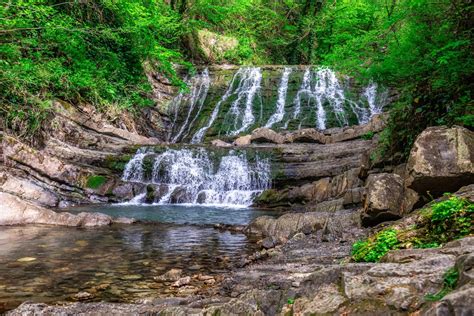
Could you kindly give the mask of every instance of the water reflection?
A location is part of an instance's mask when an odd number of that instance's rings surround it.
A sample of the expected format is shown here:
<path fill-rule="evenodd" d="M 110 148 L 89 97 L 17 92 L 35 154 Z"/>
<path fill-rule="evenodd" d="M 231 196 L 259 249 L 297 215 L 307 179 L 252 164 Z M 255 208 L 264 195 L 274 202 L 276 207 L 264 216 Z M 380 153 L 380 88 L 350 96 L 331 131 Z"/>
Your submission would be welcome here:
<path fill-rule="evenodd" d="M 0 311 L 12 308 L 27 300 L 39 302 L 55 302 L 63 300 L 70 300 L 79 292 L 86 291 L 92 294 L 91 300 L 122 301 L 134 301 L 141 298 L 175 294 L 170 289 L 170 284 L 152 279 L 172 268 L 182 268 L 187 276 L 199 273 L 216 274 L 224 271 L 255 250 L 245 235 L 219 231 L 209 227 L 185 226 L 166 224 L 137 224 L 135 225 L 120 225 L 91 229 L 83 229 L 43 226 L 26 226 L 0 227 Z"/>

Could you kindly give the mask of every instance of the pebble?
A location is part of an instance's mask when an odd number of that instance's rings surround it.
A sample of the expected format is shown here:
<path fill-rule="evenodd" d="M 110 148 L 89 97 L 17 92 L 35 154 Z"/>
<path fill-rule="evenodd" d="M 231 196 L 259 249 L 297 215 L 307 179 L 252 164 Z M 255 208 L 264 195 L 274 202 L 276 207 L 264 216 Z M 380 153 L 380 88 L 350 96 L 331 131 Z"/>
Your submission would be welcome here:
<path fill-rule="evenodd" d="M 37 258 L 33 257 L 24 257 L 17 260 L 19 262 L 31 262 L 37 260 Z"/>
<path fill-rule="evenodd" d="M 188 276 L 186 277 L 181 278 L 172 284 L 172 287 L 181 287 L 187 285 L 191 282 L 191 277 Z"/>
<path fill-rule="evenodd" d="M 122 280 L 138 280 L 143 278 L 143 276 L 139 274 L 133 274 L 129 275 L 126 275 L 121 277 Z"/>
<path fill-rule="evenodd" d="M 91 293 L 87 292 L 83 291 L 85 292 L 80 292 L 74 295 L 74 299 L 79 300 L 86 300 L 91 298 L 94 296 Z"/>

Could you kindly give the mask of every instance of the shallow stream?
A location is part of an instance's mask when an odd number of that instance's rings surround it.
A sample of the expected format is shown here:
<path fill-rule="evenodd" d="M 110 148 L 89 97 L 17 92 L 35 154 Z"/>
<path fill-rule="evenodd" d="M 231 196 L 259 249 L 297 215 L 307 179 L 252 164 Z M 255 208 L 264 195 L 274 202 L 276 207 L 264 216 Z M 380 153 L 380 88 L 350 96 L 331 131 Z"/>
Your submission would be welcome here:
<path fill-rule="evenodd" d="M 81 292 L 89 293 L 88 301 L 100 301 L 131 302 L 146 298 L 178 295 L 177 290 L 171 287 L 171 282 L 157 281 L 156 277 L 173 268 L 183 269 L 183 276 L 190 276 L 198 274 L 217 275 L 227 271 L 240 262 L 242 258 L 256 251 L 255 240 L 249 240 L 244 234 L 214 229 L 211 224 L 221 224 L 243 225 L 249 223 L 255 217 L 269 214 L 265 212 L 251 209 L 240 209 L 161 205 L 157 206 L 108 206 L 83 207 L 70 210 L 74 212 L 85 211 L 101 212 L 117 217 L 123 216 L 136 218 L 148 222 L 129 225 L 114 225 L 105 227 L 84 229 L 36 225 L 0 227 L 0 312 L 13 308 L 25 301 L 50 302 L 78 300 L 77 294 Z"/>

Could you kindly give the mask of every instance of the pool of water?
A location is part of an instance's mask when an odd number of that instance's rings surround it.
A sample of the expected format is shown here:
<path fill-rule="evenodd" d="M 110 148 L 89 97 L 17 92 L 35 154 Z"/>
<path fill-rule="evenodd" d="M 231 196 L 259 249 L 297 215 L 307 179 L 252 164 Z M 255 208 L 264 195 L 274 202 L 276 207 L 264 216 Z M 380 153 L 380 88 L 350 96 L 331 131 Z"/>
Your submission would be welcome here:
<path fill-rule="evenodd" d="M 256 251 L 255 241 L 240 233 L 218 230 L 204 224 L 222 223 L 227 224 L 247 224 L 251 219 L 264 213 L 253 210 L 211 209 L 207 208 L 173 207 L 102 206 L 90 208 L 78 208 L 73 211 L 93 211 L 102 212 L 115 216 L 126 216 L 155 222 L 126 225 L 114 225 L 105 227 L 85 229 L 36 225 L 0 227 L 0 312 L 13 308 L 25 301 L 44 302 L 55 302 L 76 300 L 79 292 L 87 292 L 92 295 L 87 299 L 92 301 L 133 302 L 141 299 L 175 295 L 181 295 L 176 288 L 171 287 L 171 282 L 159 281 L 154 278 L 173 268 L 183 269 L 183 276 L 192 276 L 197 274 L 218 275 L 230 270 L 246 256 Z M 190 286 L 203 287 L 197 284 L 193 279 Z"/>
<path fill-rule="evenodd" d="M 93 211 L 103 213 L 115 217 L 132 217 L 138 220 L 153 222 L 200 225 L 213 224 L 245 225 L 258 216 L 267 215 L 273 216 L 276 215 L 275 211 L 267 211 L 249 208 L 236 208 L 209 206 L 176 204 L 162 205 L 145 204 L 141 205 L 114 204 L 116 205 L 106 205 L 94 206 Z M 74 213 L 91 211 L 91 206 L 79 206 L 61 210 Z"/>

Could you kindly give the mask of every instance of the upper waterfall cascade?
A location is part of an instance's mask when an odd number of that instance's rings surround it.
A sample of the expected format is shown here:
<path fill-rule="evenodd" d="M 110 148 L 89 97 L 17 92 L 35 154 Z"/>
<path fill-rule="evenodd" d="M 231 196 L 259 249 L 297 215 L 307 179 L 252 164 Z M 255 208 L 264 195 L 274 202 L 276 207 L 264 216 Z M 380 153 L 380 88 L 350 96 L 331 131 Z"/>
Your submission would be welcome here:
<path fill-rule="evenodd" d="M 141 148 L 126 166 L 123 176 L 123 181 L 151 184 L 155 187 L 154 202 L 160 204 L 181 203 L 229 206 L 249 206 L 255 197 L 264 190 L 270 188 L 271 181 L 269 160 L 258 156 L 252 159 L 248 159 L 246 152 L 230 151 L 221 157 L 203 148 L 197 148 L 169 149 L 162 153 L 155 153 L 151 149 Z M 147 194 L 140 194 L 131 202 L 139 203 L 145 200 Z"/>
<path fill-rule="evenodd" d="M 203 142 L 206 137 L 231 137 L 250 132 L 254 129 L 263 126 L 278 130 L 314 127 L 321 130 L 334 127 L 339 127 L 366 123 L 374 115 L 380 113 L 387 102 L 387 91 L 381 88 L 375 83 L 371 82 L 365 87 L 358 87 L 348 78 L 339 75 L 331 69 L 311 66 L 303 67 L 292 66 L 266 67 L 242 67 L 235 70 L 224 69 L 210 70 L 206 68 L 190 79 L 186 80 L 189 86 L 188 91 L 178 94 L 171 102 L 169 108 L 172 124 L 169 140 L 174 143 L 180 142 L 197 144 Z"/>

